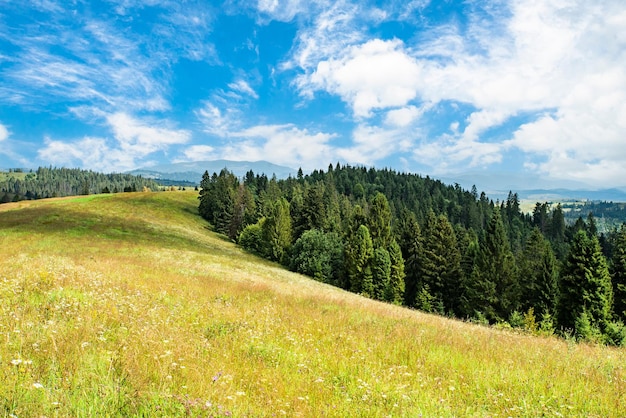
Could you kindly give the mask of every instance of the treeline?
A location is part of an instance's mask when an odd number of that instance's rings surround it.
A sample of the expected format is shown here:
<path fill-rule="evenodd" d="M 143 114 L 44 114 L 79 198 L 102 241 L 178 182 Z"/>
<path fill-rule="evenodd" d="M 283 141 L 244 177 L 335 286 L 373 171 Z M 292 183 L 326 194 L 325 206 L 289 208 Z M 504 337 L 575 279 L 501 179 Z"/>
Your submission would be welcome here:
<path fill-rule="evenodd" d="M 525 328 L 535 332 L 555 333 L 578 339 L 621 345 L 626 342 L 626 330 L 623 324 L 626 314 L 626 226 L 599 238 L 593 216 L 566 227 L 562 207 L 538 203 L 532 214 L 522 214 L 517 194 L 510 193 L 506 201 L 495 203 L 474 187 L 469 191 L 425 177 L 382 169 L 338 165 L 303 176 L 301 169 L 297 177 L 279 180 L 250 172 L 241 180 L 227 170 L 211 175 L 206 171 L 201 182 L 199 213 L 219 232 L 225 234 L 248 250 L 319 280 L 369 297 L 426 311 L 480 322 Z"/>
<path fill-rule="evenodd" d="M 104 193 L 111 193 L 137 191 L 147 188 L 155 191 L 159 189 L 159 184 L 152 180 L 127 174 L 104 174 L 88 170 L 45 167 L 40 167 L 36 171 L 19 176 L 8 174 L 0 183 L 0 203 L 55 197 Z"/>
<path fill-rule="evenodd" d="M 617 227 L 626 221 L 626 203 L 620 203 L 601 201 L 587 201 L 583 202 L 562 203 L 565 214 L 566 223 L 574 223 L 580 218 L 586 218 L 591 213 L 596 219 L 597 227 L 600 232 L 608 232 Z"/>

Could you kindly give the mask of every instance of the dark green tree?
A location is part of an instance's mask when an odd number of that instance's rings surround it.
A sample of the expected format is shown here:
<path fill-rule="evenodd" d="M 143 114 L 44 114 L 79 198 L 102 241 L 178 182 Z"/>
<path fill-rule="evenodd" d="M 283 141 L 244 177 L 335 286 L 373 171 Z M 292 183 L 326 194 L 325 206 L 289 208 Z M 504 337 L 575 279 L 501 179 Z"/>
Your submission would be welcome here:
<path fill-rule="evenodd" d="M 372 282 L 373 292 L 371 297 L 378 300 L 384 300 L 385 296 L 385 292 L 389 285 L 391 273 L 391 261 L 389 253 L 385 248 L 379 247 L 374 249 L 373 257 L 371 262 Z"/>
<path fill-rule="evenodd" d="M 616 235 L 611 266 L 611 272 L 614 297 L 614 313 L 621 321 L 626 321 L 626 223 L 620 226 L 620 228 Z"/>
<path fill-rule="evenodd" d="M 519 270 L 519 281 L 521 288 L 521 309 L 525 312 L 532 308 L 536 314 L 547 313 L 554 317 L 557 313 L 557 306 L 559 294 L 559 283 L 557 262 L 551 247 L 540 231 L 539 227 L 535 227 L 528 239 L 518 262 Z"/>
<path fill-rule="evenodd" d="M 516 263 L 510 248 L 499 210 L 495 210 L 487 228 L 484 239 L 481 245 L 476 264 L 466 286 L 465 303 L 475 307 L 475 311 L 481 312 L 488 320 L 494 322 L 506 319 L 514 310 L 518 309 L 519 301 L 519 285 L 517 281 Z"/>
<path fill-rule="evenodd" d="M 338 234 L 332 232 L 326 233 L 319 230 L 308 230 L 295 242 L 291 250 L 292 256 L 290 262 L 290 268 L 294 271 L 310 276 L 320 281 L 338 286 L 342 286 L 343 282 L 342 274 L 344 267 L 343 256 L 344 258 L 344 247 Z"/>
<path fill-rule="evenodd" d="M 611 313 L 613 298 L 613 292 L 611 280 L 606 261 L 601 251 L 597 237 L 591 237 L 583 230 L 579 230 L 574 237 L 561 275 L 560 287 L 559 324 L 562 328 L 576 330 L 576 322 L 584 312 L 592 326 L 602 328 L 611 318 Z"/>
<path fill-rule="evenodd" d="M 388 284 L 385 290 L 384 300 L 396 304 L 402 304 L 405 290 L 405 267 L 401 249 L 398 243 L 394 239 L 390 244 L 388 252 L 391 264 L 391 270 Z"/>
<path fill-rule="evenodd" d="M 391 220 L 392 216 L 388 200 L 383 193 L 377 193 L 371 203 L 367 220 L 367 225 L 375 248 L 387 248 L 390 244 L 392 239 Z"/>
<path fill-rule="evenodd" d="M 431 211 L 423 236 L 423 244 L 420 265 L 422 284 L 428 286 L 431 296 L 436 300 L 438 305 L 443 306 L 445 312 L 452 314 L 459 311 L 461 276 L 461 255 L 458 249 L 455 232 L 445 215 L 436 216 Z"/>
<path fill-rule="evenodd" d="M 265 253 L 267 258 L 274 261 L 285 262 L 284 256 L 292 243 L 292 235 L 291 218 L 289 210 L 289 204 L 286 199 L 281 197 L 274 204 L 270 211 L 270 213 L 263 225 L 262 234 L 264 239 L 264 243 L 266 247 Z"/>
<path fill-rule="evenodd" d="M 373 286 L 371 266 L 374 250 L 370 234 L 368 228 L 364 225 L 360 225 L 354 234 L 349 237 L 345 249 L 345 259 L 349 288 L 353 292 L 366 294 L 369 296 L 373 295 Z"/>

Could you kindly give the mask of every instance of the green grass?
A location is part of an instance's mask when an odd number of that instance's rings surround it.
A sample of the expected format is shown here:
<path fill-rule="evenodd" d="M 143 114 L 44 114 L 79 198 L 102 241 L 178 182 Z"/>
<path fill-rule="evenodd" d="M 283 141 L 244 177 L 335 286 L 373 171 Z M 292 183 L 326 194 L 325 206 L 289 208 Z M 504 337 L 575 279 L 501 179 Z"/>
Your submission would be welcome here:
<path fill-rule="evenodd" d="M 625 350 L 569 343 L 555 338 L 521 335 L 451 320 L 368 300 L 297 275 L 248 254 L 208 230 L 205 222 L 197 216 L 197 200 L 194 192 L 167 192 L 159 193 L 130 193 L 25 202 L 0 205 L 0 416 L 234 416 L 238 417 L 303 416 L 371 417 L 490 416 L 622 416 L 626 406 Z"/>

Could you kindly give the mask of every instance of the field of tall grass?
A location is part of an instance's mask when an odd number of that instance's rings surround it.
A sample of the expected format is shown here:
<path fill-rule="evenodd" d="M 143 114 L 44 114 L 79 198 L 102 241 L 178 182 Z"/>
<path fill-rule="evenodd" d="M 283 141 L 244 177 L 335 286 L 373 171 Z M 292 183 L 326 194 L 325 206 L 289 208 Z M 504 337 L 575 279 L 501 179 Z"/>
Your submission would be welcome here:
<path fill-rule="evenodd" d="M 626 415 L 626 350 L 577 344 L 550 337 L 533 337 L 455 321 L 373 301 L 305 278 L 248 254 L 208 230 L 206 222 L 197 216 L 196 192 L 165 192 L 101 195 L 0 205 L 0 416 L 31 417 L 153 416 L 252 417 L 438 417 L 525 417 L 552 416 L 617 417 Z"/>

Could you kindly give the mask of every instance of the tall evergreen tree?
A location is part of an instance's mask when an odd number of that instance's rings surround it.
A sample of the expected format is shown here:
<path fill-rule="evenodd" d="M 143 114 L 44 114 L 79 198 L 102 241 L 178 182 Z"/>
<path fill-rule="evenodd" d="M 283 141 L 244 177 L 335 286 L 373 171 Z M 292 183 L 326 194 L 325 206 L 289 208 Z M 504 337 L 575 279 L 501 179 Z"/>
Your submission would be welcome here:
<path fill-rule="evenodd" d="M 354 234 L 349 237 L 345 249 L 345 259 L 347 275 L 351 291 L 357 293 L 363 293 L 370 296 L 373 295 L 373 284 L 372 277 L 371 262 L 374 252 L 372 241 L 368 228 L 364 225 L 360 225 Z"/>
<path fill-rule="evenodd" d="M 417 294 L 422 284 L 420 262 L 423 250 L 423 241 L 420 227 L 412 212 L 406 210 L 402 212 L 401 220 L 398 223 L 398 228 L 399 244 L 402 252 L 402 256 L 405 261 L 405 281 L 404 304 L 411 307 L 415 307 L 415 302 Z"/>
<path fill-rule="evenodd" d="M 386 248 L 390 245 L 392 237 L 391 228 L 391 220 L 392 216 L 388 200 L 383 193 L 377 193 L 372 201 L 367 219 L 367 225 L 375 248 Z"/>
<path fill-rule="evenodd" d="M 557 263 L 550 245 L 546 240 L 537 226 L 528 238 L 527 242 L 518 262 L 519 268 L 519 280 L 521 288 L 521 309 L 525 312 L 532 308 L 535 313 L 539 314 L 546 313 L 555 318 L 559 293 L 559 285 Z"/>
<path fill-rule="evenodd" d="M 498 321 L 509 317 L 510 313 L 518 308 L 519 300 L 519 285 L 517 281 L 517 277 L 515 260 L 510 249 L 506 233 L 501 219 L 499 210 L 495 210 L 486 231 L 485 237 L 481 246 L 475 267 L 468 281 L 466 296 L 466 303 L 474 306 L 491 321 Z"/>
<path fill-rule="evenodd" d="M 592 325 L 599 328 L 603 327 L 610 318 L 613 298 L 613 291 L 610 276 L 606 262 L 599 245 L 597 237 L 589 237 L 584 230 L 579 230 L 574 237 L 562 272 L 560 284 L 561 295 L 559 307 L 559 325 L 566 329 L 575 329 L 576 322 L 584 312 Z"/>
<path fill-rule="evenodd" d="M 458 309 L 460 295 L 461 273 L 461 255 L 458 249 L 455 233 L 446 216 L 442 214 L 437 217 L 431 211 L 424 233 L 420 265 L 422 284 L 428 286 L 431 294 L 438 305 L 443 306 L 446 313 L 455 313 Z"/>
<path fill-rule="evenodd" d="M 380 300 L 384 300 L 386 288 L 388 288 L 391 274 L 391 261 L 389 253 L 386 248 L 379 247 L 374 249 L 374 251 L 371 265 L 373 289 L 373 293 L 371 296 L 375 299 Z"/>
<path fill-rule="evenodd" d="M 614 312 L 617 317 L 623 321 L 626 321 L 626 223 L 623 223 L 617 233 L 614 247 L 611 268 L 612 281 L 614 294 Z"/>
<path fill-rule="evenodd" d="M 291 219 L 289 211 L 289 204 L 286 199 L 281 197 L 274 204 L 269 215 L 263 224 L 263 236 L 266 247 L 266 256 L 273 261 L 286 262 L 283 257 L 290 246 L 292 241 L 292 234 Z"/>
<path fill-rule="evenodd" d="M 405 289 L 405 267 L 401 249 L 398 243 L 394 239 L 390 245 L 388 250 L 391 264 L 390 278 L 386 289 L 385 290 L 385 295 L 384 299 L 389 302 L 397 304 L 401 304 L 403 300 Z"/>

